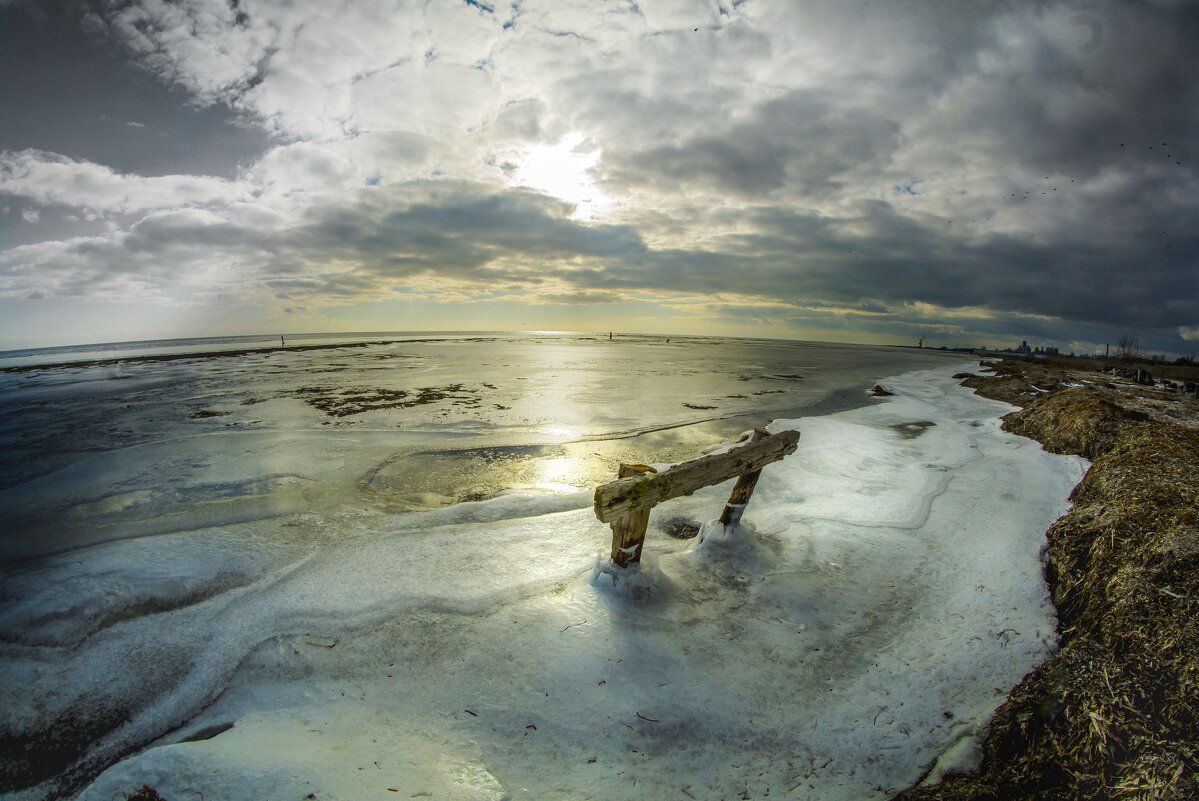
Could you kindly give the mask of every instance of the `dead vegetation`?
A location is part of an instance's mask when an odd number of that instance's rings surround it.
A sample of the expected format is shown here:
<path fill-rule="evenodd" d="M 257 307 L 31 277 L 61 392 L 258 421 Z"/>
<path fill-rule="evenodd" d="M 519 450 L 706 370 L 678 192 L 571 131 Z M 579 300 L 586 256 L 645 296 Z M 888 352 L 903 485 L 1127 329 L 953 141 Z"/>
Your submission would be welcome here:
<path fill-rule="evenodd" d="M 1022 681 L 996 713 L 983 746 L 984 760 L 978 774 L 952 777 L 939 785 L 915 788 L 904 797 L 926 801 L 979 801 L 995 799 L 1160 799 L 1167 801 L 1199 798 L 1199 448 L 1199 430 L 1125 408 L 1122 388 L 1105 386 L 1102 374 L 1091 374 L 1091 385 L 1076 386 L 1079 376 L 1052 375 L 1052 368 L 1037 366 L 1041 374 L 1031 375 L 1021 362 L 999 365 L 996 378 L 968 380 L 981 394 L 1016 400 L 1026 408 L 1005 417 L 1005 429 L 1039 440 L 1052 452 L 1082 454 L 1094 463 L 1072 494 L 1073 509 L 1049 529 L 1046 575 L 1059 615 L 1060 651 Z"/>
<path fill-rule="evenodd" d="M 300 388 L 297 392 L 308 404 L 332 417 L 344 417 L 382 409 L 409 408 L 445 400 L 470 408 L 478 408 L 483 396 L 477 390 L 467 389 L 461 384 L 453 384 L 442 387 L 423 387 L 412 392 L 382 388 L 347 388 L 331 386 L 309 386 Z"/>
<path fill-rule="evenodd" d="M 206 419 L 215 417 L 226 416 L 231 413 L 227 411 L 218 411 L 210 409 L 201 409 L 189 415 L 190 419 Z"/>

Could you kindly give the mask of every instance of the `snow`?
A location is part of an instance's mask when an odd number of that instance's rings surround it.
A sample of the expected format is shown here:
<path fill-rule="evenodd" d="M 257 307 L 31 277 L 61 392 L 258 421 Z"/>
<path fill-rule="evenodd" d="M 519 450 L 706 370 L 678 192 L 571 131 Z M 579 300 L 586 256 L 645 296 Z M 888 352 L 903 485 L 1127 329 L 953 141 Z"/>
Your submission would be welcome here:
<path fill-rule="evenodd" d="M 664 597 L 671 589 L 669 578 L 663 573 L 657 563 L 656 557 L 651 553 L 644 554 L 640 562 L 622 566 L 611 561 L 601 552 L 597 556 L 591 572 L 591 583 L 593 587 L 621 599 L 643 604 Z M 620 550 L 631 555 L 637 548 L 631 547 Z"/>
<path fill-rule="evenodd" d="M 94 745 L 97 765 L 148 739 L 159 738 L 103 772 L 79 798 L 106 801 L 148 783 L 168 798 L 390 798 L 501 799 L 692 797 L 702 799 L 798 795 L 810 799 L 882 799 L 916 781 L 945 754 L 938 771 L 969 764 L 986 721 L 1011 687 L 1056 647 L 1055 618 L 1041 575 L 1045 528 L 1067 510 L 1066 496 L 1085 471 L 1085 460 L 1047 454 L 1034 442 L 1001 432 L 998 417 L 1012 407 L 975 396 L 950 378 L 962 364 L 886 379 L 893 396 L 849 412 L 771 423 L 770 431 L 801 430 L 798 452 L 765 469 L 739 526 L 707 522 L 694 540 L 673 540 L 661 528 L 672 517 L 711 521 L 720 513 L 733 481 L 663 504 L 652 513 L 642 564 L 621 569 L 606 561 L 611 532 L 590 511 L 590 493 L 511 493 L 486 501 L 409 514 L 216 514 L 202 530 L 109 542 L 86 564 L 68 553 L 45 562 L 0 614 L 0 637 L 65 647 L 58 662 L 12 659 L 3 669 L 8 686 L 55 686 L 55 693 L 17 698 L 7 717 L 67 714 L 79 705 L 124 710 L 129 722 Z M 207 741 L 179 742 L 197 729 L 228 721 L 236 725 Z M 275 471 L 303 482 L 308 466 L 288 463 Z M 12 798 L 38 798 L 38 787 Z"/>

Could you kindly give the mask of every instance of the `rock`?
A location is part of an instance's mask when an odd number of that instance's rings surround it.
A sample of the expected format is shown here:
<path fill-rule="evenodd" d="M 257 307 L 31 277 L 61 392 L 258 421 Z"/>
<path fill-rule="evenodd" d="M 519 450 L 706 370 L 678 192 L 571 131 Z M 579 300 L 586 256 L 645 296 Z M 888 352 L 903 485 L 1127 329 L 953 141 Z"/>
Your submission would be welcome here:
<path fill-rule="evenodd" d="M 869 392 L 870 395 L 876 397 L 891 396 L 895 394 L 887 390 L 876 384 Z"/>
<path fill-rule="evenodd" d="M 688 539 L 693 538 L 698 535 L 701 525 L 699 522 L 686 517 L 676 516 L 665 522 L 662 527 L 669 536 L 676 539 Z"/>

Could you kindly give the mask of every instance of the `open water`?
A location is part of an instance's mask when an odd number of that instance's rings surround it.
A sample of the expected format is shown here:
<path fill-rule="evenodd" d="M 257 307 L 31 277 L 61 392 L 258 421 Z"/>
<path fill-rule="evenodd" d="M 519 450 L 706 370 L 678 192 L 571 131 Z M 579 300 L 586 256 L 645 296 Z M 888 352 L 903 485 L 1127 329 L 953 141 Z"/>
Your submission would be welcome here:
<path fill-rule="evenodd" d="M 771 420 L 826 413 L 867 403 L 866 391 L 881 377 L 946 362 L 943 352 L 898 348 L 723 338 L 546 334 L 380 334 L 287 336 L 284 348 L 272 337 L 161 341 L 0 353 L 0 502 L 8 519 L 0 539 L 0 559 L 24 559 L 101 542 L 316 511 L 373 509 L 391 512 L 427 509 L 515 492 L 566 493 L 610 480 L 620 462 L 677 462 L 701 455 L 704 448 Z"/>

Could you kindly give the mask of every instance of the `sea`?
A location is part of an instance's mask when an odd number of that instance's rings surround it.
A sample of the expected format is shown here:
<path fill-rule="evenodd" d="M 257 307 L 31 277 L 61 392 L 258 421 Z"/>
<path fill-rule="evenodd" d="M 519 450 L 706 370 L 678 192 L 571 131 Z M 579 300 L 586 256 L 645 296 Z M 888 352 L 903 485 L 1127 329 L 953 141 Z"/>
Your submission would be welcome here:
<path fill-rule="evenodd" d="M 1002 404 L 975 397 L 951 379 L 970 359 L 940 350 L 721 337 L 541 332 L 367 332 L 131 342 L 0 352 L 0 798 L 123 798 L 148 783 L 167 797 L 532 799 L 653 796 L 764 797 L 804 783 L 813 799 L 884 798 L 914 779 L 951 744 L 968 741 L 1013 683 L 1055 645 L 1052 612 L 1038 569 L 1044 529 L 1062 510 L 1082 468 L 998 429 Z M 729 492 L 717 486 L 655 508 L 646 547 L 645 596 L 621 596 L 621 577 L 603 567 L 611 535 L 591 512 L 593 488 L 615 478 L 622 463 L 668 466 L 724 447 L 752 428 L 785 426 L 803 431 L 797 454 L 766 470 L 735 538 L 709 552 L 694 548 Z M 881 381 L 896 397 L 869 394 Z"/>
<path fill-rule="evenodd" d="M 0 537 L 0 559 L 25 559 L 109 540 L 289 514 L 312 509 L 418 510 L 489 498 L 511 491 L 570 492 L 611 480 L 621 463 L 672 463 L 700 456 L 705 448 L 775 419 L 824 414 L 869 403 L 867 391 L 881 377 L 947 361 L 939 350 L 717 337 L 498 333 L 370 332 L 161 340 L 0 352 L 0 495 L 9 521 Z"/>

